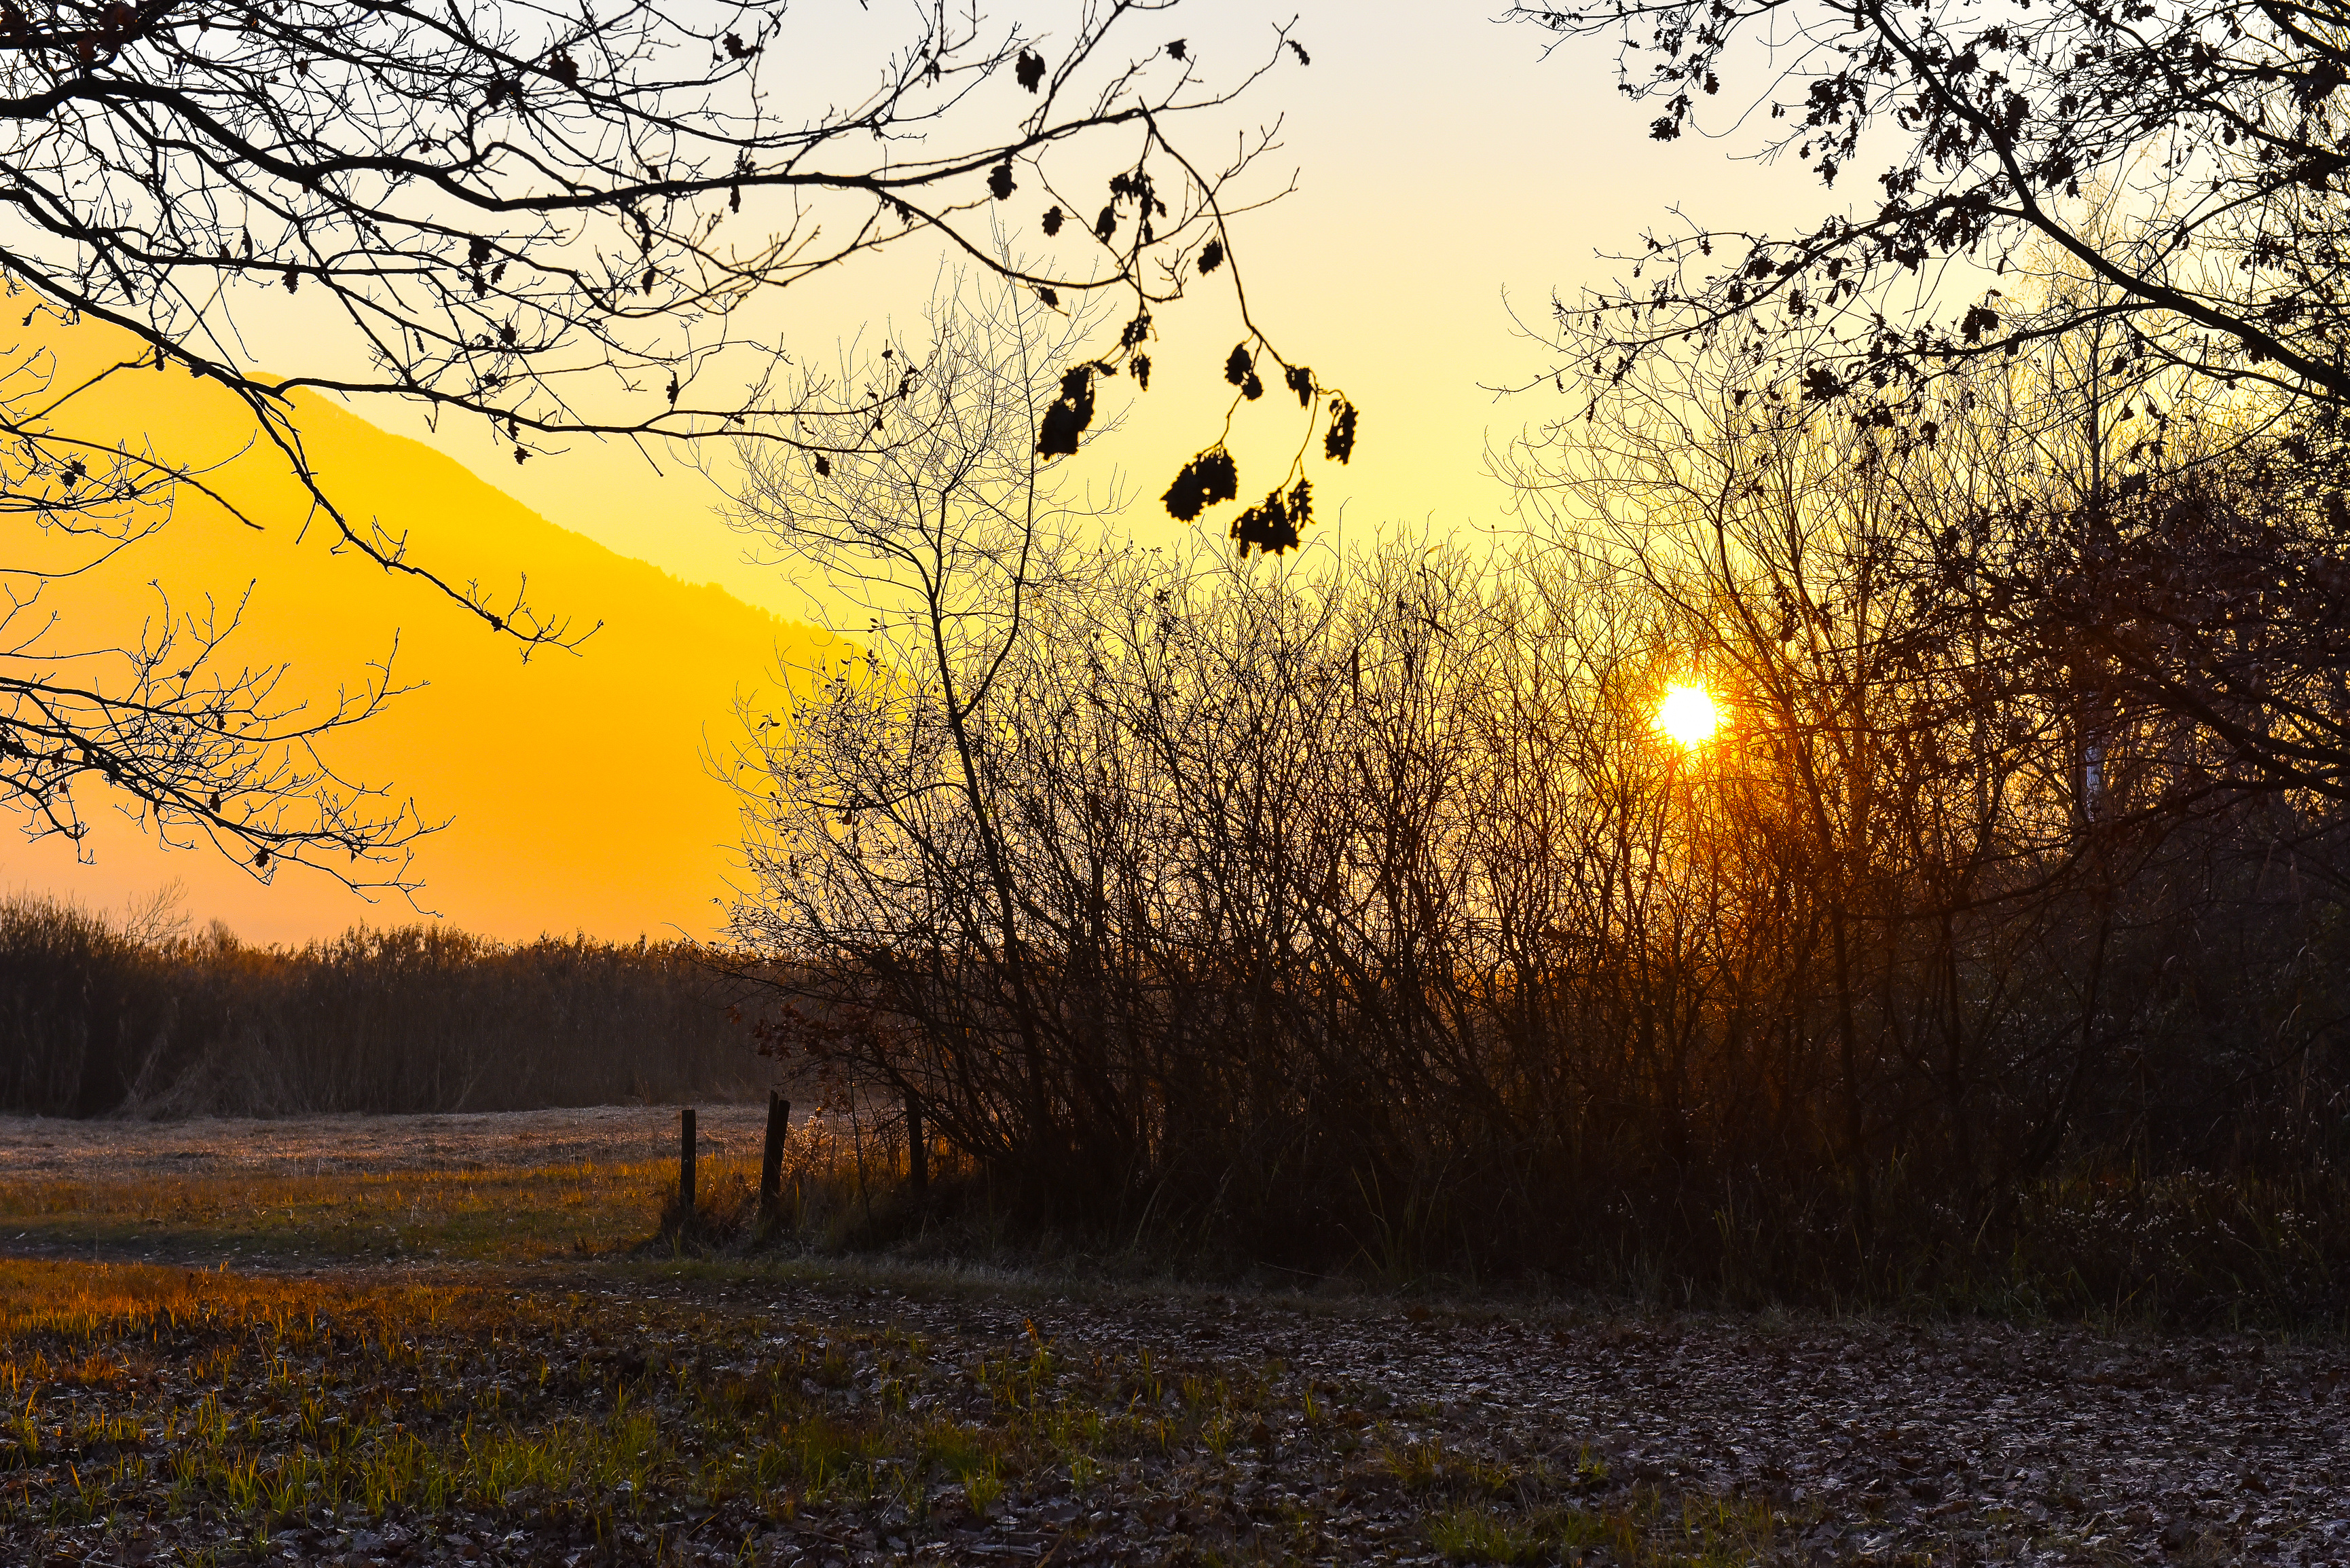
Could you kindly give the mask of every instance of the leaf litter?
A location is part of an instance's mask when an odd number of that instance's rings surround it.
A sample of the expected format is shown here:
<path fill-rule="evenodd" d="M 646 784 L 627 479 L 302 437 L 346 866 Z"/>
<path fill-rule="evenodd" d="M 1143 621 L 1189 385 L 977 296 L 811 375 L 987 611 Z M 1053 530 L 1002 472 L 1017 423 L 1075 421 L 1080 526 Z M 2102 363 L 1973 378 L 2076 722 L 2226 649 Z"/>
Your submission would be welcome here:
<path fill-rule="evenodd" d="M 1080 1291 L 1025 1281 L 792 1264 L 321 1271 L 296 1277 L 41 1260 L 0 1267 L 0 1561 L 41 1563 L 761 1563 L 829 1568 L 880 1563 L 2350 1563 L 2350 1362 L 2336 1343 L 2150 1335 L 1990 1323 L 1671 1316 L 1123 1287 Z"/>

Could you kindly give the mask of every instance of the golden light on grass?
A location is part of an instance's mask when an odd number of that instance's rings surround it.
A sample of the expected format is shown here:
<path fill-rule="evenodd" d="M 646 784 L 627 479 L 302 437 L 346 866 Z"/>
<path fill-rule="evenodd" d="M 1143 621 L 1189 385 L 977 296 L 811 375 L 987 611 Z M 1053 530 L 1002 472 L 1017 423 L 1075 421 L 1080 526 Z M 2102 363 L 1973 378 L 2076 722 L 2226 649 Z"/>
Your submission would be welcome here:
<path fill-rule="evenodd" d="M 1683 748 L 1696 748 L 1714 737 L 1722 723 L 1721 711 L 1710 693 L 1701 686 L 1676 682 L 1669 687 L 1656 714 L 1653 726 L 1661 733 Z"/>

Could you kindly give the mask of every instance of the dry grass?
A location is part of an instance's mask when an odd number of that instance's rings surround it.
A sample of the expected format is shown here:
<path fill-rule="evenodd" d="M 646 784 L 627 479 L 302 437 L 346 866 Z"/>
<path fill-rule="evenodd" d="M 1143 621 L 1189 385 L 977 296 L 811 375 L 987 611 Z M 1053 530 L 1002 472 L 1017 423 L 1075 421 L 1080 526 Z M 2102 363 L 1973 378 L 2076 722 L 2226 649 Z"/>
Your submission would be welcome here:
<path fill-rule="evenodd" d="M 660 1107 L 608 1108 L 504 1116 L 311 1118 L 295 1122 L 67 1123 L 15 1120 L 0 1132 L 0 1240 L 16 1251 L 67 1250 L 162 1262 L 285 1262 L 432 1261 L 513 1263 L 608 1254 L 642 1242 L 676 1191 L 675 1110 Z M 764 1107 L 724 1106 L 705 1113 L 698 1139 L 700 1183 L 703 1192 L 721 1196 L 754 1181 Z"/>
<path fill-rule="evenodd" d="M 11 1181 L 75 1179 L 99 1169 L 121 1178 L 232 1174 L 248 1177 L 421 1170 L 519 1169 L 657 1162 L 675 1156 L 679 1110 L 667 1105 L 629 1105 L 504 1113 L 268 1117 L 208 1117 L 160 1121 L 0 1116 L 0 1179 Z M 698 1146 L 706 1158 L 754 1158 L 763 1139 L 766 1109 L 760 1104 L 702 1104 L 698 1115 Z"/>
<path fill-rule="evenodd" d="M 613 1253 L 643 1241 L 676 1190 L 676 1164 L 669 1161 L 613 1166 L 581 1165 L 537 1169 L 250 1178 L 235 1176 L 107 1181 L 47 1181 L 0 1187 L 0 1234 L 11 1234 L 12 1250 L 78 1250 L 157 1261 L 228 1258 L 281 1262 L 432 1261 L 512 1263 Z M 754 1177 L 755 1169 L 706 1161 L 701 1168 L 705 1190 L 724 1191 Z"/>

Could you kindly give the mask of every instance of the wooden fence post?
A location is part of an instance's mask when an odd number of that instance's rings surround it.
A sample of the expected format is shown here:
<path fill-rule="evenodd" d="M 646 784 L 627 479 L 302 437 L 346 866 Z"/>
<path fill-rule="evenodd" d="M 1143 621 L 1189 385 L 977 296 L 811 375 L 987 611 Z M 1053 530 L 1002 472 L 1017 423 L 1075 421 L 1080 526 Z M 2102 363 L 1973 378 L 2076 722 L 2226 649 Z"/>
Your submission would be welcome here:
<path fill-rule="evenodd" d="M 760 1178 L 760 1217 L 762 1223 L 773 1223 L 780 1209 L 781 1167 L 785 1143 L 789 1128 L 791 1104 L 776 1091 L 771 1089 Z"/>
<path fill-rule="evenodd" d="M 696 1202 L 695 1185 L 696 1142 L 695 1130 L 695 1111 L 691 1106 L 681 1107 L 680 1124 L 680 1162 L 679 1190 L 681 1225 L 691 1221 L 694 1214 Z"/>
<path fill-rule="evenodd" d="M 908 1090 L 905 1096 L 905 1117 L 909 1153 L 909 1176 L 917 1195 L 926 1191 L 928 1178 L 928 1150 L 920 1097 L 914 1091 Z"/>

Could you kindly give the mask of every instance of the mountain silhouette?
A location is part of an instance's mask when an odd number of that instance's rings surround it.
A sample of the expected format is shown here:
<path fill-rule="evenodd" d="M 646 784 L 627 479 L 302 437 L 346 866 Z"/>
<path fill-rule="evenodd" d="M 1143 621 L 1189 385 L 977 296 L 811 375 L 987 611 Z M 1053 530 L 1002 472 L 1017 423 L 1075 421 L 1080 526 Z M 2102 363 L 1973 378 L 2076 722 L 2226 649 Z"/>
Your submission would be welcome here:
<path fill-rule="evenodd" d="M 220 387 L 178 369 L 120 371 L 63 403 L 56 423 L 71 433 L 204 468 L 204 482 L 259 528 L 185 490 L 171 523 L 85 578 L 50 584 L 42 604 L 56 616 L 55 647 L 113 647 L 161 612 L 244 606 L 230 662 L 290 665 L 283 691 L 316 700 L 366 681 L 370 663 L 390 657 L 394 683 L 416 685 L 372 721 L 334 737 L 326 755 L 344 775 L 412 798 L 425 820 L 450 822 L 416 846 L 417 905 L 470 929 L 513 939 L 577 930 L 610 938 L 711 931 L 736 833 L 733 797 L 705 760 L 728 752 L 737 693 L 771 683 L 777 667 L 818 657 L 830 637 L 609 550 L 530 511 L 449 457 L 308 393 L 296 397 L 301 434 L 322 484 L 353 520 L 406 539 L 409 557 L 458 586 L 476 581 L 502 607 L 526 579 L 529 604 L 583 636 L 575 647 L 523 650 L 424 582 L 383 569 L 313 516 L 283 454 L 255 441 L 250 415 Z M 369 904 L 328 878 L 291 867 L 267 888 L 207 849 L 168 852 L 93 789 L 82 800 L 93 826 L 82 866 L 61 841 L 0 840 L 0 877 L 17 891 L 55 894 L 105 910 L 178 880 L 188 914 L 224 919 L 246 940 L 287 940 L 418 917 L 397 893 Z M 19 349 L 47 355 L 54 392 L 128 355 L 130 340 L 100 325 L 61 327 L 37 319 L 16 335 Z"/>

